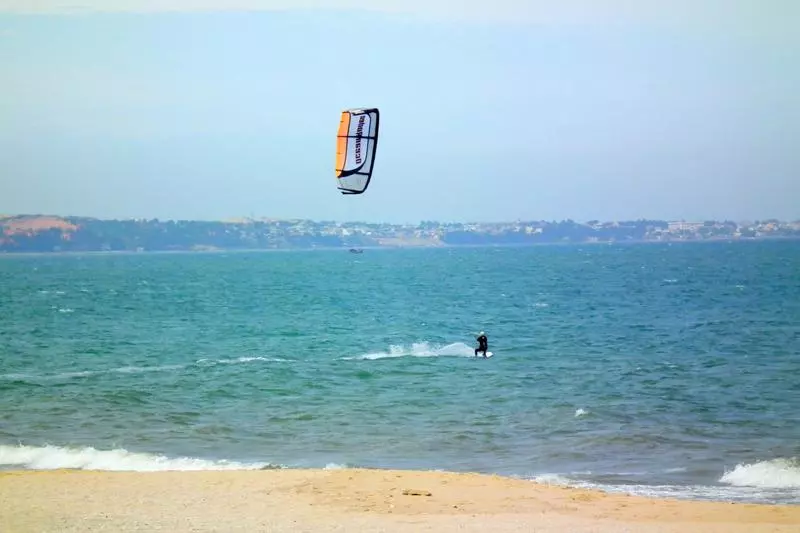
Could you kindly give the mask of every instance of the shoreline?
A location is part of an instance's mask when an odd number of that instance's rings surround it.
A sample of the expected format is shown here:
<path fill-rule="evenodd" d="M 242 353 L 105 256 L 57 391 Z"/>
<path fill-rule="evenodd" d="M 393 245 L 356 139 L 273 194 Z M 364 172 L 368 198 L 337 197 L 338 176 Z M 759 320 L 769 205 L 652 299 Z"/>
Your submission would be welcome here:
<path fill-rule="evenodd" d="M 0 473 L 0 530 L 18 533 L 54 531 L 281 531 L 381 531 L 389 532 L 448 531 L 554 532 L 559 531 L 606 533 L 624 531 L 649 532 L 787 532 L 800 530 L 800 506 L 665 499 L 607 493 L 599 490 L 564 487 L 496 475 L 432 471 L 377 469 L 289 469 L 202 471 L 118 472 L 62 469 L 56 470 L 7 470 Z"/>

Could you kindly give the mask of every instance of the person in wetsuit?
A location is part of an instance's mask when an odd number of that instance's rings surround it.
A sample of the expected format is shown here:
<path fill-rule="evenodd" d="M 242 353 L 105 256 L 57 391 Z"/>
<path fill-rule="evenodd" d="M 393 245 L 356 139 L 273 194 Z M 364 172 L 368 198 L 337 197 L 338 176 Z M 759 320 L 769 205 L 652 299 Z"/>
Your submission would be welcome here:
<path fill-rule="evenodd" d="M 484 357 L 486 357 L 486 353 L 488 349 L 488 341 L 485 334 L 482 330 L 477 338 L 479 345 L 475 350 L 474 353 L 477 358 L 479 352 L 482 352 Z"/>

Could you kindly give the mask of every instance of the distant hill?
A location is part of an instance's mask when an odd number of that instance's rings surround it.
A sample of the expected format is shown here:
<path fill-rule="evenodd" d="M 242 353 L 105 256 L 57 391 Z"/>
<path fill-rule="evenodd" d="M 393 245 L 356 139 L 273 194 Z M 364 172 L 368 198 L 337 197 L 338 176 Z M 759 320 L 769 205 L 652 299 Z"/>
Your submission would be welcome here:
<path fill-rule="evenodd" d="M 79 227 L 62 218 L 53 216 L 0 216 L 0 220 L 2 220 L 2 226 L 6 235 L 24 234 L 31 235 L 43 231 L 53 229 L 57 229 L 63 232 L 75 232 Z"/>
<path fill-rule="evenodd" d="M 82 217 L 64 217 L 44 215 L 0 216 L 0 252 L 160 251 L 319 248 L 488 245 L 528 245 L 553 243 L 724 240 L 770 238 L 800 238 L 800 222 L 781 222 L 773 219 L 741 225 L 731 221 L 675 222 L 648 220 L 579 223 L 574 221 L 524 221 L 479 224 L 423 222 L 417 225 L 398 225 L 354 222 L 344 223 L 301 220 L 253 219 L 246 218 L 221 221 L 160 220 L 156 219 L 106 220 Z"/>

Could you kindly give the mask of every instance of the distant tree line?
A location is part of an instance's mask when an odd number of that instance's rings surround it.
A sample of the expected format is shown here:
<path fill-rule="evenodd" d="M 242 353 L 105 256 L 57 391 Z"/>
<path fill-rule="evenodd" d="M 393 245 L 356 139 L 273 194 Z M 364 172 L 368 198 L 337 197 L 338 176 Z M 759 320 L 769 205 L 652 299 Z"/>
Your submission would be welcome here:
<path fill-rule="evenodd" d="M 699 224 L 675 225 L 659 220 L 640 220 L 602 223 L 596 220 L 581 224 L 571 220 L 484 224 L 443 224 L 427 221 L 415 226 L 357 223 L 338 224 L 331 222 L 251 220 L 240 222 L 173 220 L 103 220 L 88 218 L 63 217 L 64 227 L 37 228 L 29 221 L 37 217 L 11 217 L 0 220 L 0 252 L 119 251 L 170 251 L 216 249 L 267 249 L 380 246 L 382 239 L 392 239 L 393 246 L 407 241 L 449 245 L 525 245 L 568 242 L 633 242 L 659 240 L 693 240 L 759 237 L 800 237 L 800 225 L 767 220 L 744 228 L 733 222 L 707 221 Z"/>

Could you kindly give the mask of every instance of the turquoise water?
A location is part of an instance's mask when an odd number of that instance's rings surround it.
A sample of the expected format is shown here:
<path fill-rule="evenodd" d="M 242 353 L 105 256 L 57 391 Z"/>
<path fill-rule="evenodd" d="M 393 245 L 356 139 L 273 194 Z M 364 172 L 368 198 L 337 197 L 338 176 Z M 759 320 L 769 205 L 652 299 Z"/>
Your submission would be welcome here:
<path fill-rule="evenodd" d="M 800 496 L 800 242 L 751 242 L 739 243 L 388 250 L 239 253 L 18 256 L 0 257 L 0 468 L 75 468 L 125 470 L 364 466 L 491 472 L 557 483 L 652 495 L 799 504 Z M 485 329 L 494 358 L 473 358 L 474 336 Z"/>

